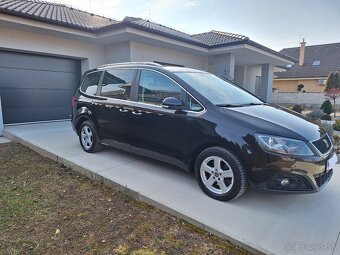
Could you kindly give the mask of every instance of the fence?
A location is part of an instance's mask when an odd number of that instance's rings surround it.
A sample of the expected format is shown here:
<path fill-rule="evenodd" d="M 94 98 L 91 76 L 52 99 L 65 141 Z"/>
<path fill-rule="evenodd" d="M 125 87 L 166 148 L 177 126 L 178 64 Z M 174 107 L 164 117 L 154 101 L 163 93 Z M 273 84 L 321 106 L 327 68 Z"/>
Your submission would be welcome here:
<path fill-rule="evenodd" d="M 319 106 L 324 102 L 326 98 L 325 98 L 323 93 L 302 92 L 278 92 L 277 90 L 273 92 L 273 103 L 285 105 L 293 105 L 297 104 L 309 106 L 313 107 L 314 106 Z M 340 98 L 336 103 L 337 107 L 339 105 L 340 107 Z"/>

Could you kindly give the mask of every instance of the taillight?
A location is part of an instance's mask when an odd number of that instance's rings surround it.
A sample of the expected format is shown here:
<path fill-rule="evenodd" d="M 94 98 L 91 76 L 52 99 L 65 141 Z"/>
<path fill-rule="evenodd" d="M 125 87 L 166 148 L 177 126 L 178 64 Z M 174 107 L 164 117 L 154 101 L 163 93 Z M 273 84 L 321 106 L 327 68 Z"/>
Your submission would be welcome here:
<path fill-rule="evenodd" d="M 72 107 L 73 109 L 75 105 L 75 99 L 73 95 L 72 99 L 72 103 L 71 101 Z"/>

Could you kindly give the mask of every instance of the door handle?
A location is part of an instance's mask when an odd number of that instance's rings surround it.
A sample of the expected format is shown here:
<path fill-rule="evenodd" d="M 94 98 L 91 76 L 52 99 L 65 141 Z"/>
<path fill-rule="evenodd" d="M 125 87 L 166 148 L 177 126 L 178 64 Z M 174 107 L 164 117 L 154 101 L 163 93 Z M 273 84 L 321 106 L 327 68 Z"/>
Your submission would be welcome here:
<path fill-rule="evenodd" d="M 119 111 L 124 113 L 129 111 L 127 110 L 129 109 L 120 108 Z"/>
<path fill-rule="evenodd" d="M 141 112 L 137 112 L 133 111 L 131 112 L 135 115 L 139 115 L 138 116 L 143 114 Z"/>

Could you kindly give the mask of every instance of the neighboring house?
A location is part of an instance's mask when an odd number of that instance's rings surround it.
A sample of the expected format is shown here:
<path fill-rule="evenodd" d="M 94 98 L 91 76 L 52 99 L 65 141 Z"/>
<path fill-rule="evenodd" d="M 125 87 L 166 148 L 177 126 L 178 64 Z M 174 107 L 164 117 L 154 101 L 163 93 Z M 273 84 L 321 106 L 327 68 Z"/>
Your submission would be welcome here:
<path fill-rule="evenodd" d="M 178 65 L 206 70 L 232 80 L 267 101 L 271 101 L 273 71 L 274 67 L 294 64 L 295 59 L 270 49 L 251 40 L 247 37 L 234 34 L 215 31 L 194 35 L 190 35 L 150 21 L 139 18 L 127 17 L 120 21 L 96 15 L 59 4 L 33 0 L 0 0 L 0 94 L 2 98 L 4 123 L 14 123 L 62 119 L 70 118 L 70 110 L 71 98 L 79 81 L 81 73 L 96 66 L 109 63 L 131 61 L 149 61 L 172 65 Z"/>
<path fill-rule="evenodd" d="M 287 66 L 287 70 L 283 72 L 275 72 L 274 77 L 273 88 L 276 89 L 280 92 L 297 92 L 297 87 L 300 83 L 304 85 L 303 90 L 306 92 L 322 92 L 325 90 L 327 78 L 330 72 L 335 71 L 340 71 L 340 43 L 325 44 L 319 45 L 305 46 L 306 42 L 302 41 L 300 47 L 286 48 L 280 51 L 280 53 L 299 59 L 299 62 L 292 66 Z"/>

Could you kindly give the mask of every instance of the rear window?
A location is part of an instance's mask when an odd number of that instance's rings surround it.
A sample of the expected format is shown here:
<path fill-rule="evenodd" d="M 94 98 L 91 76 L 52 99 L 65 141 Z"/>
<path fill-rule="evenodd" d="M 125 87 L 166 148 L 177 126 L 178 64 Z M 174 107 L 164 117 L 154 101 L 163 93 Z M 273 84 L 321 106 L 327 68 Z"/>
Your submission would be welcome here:
<path fill-rule="evenodd" d="M 129 100 L 131 91 L 132 83 L 134 75 L 134 70 L 130 69 L 118 69 L 114 70 L 109 70 L 105 72 L 104 78 L 101 87 L 101 96 L 112 98 L 127 100 Z"/>
<path fill-rule="evenodd" d="M 102 72 L 94 72 L 87 75 L 86 76 L 83 82 L 81 87 L 81 91 L 87 94 L 92 95 L 96 95 L 98 85 L 101 75 Z"/>

